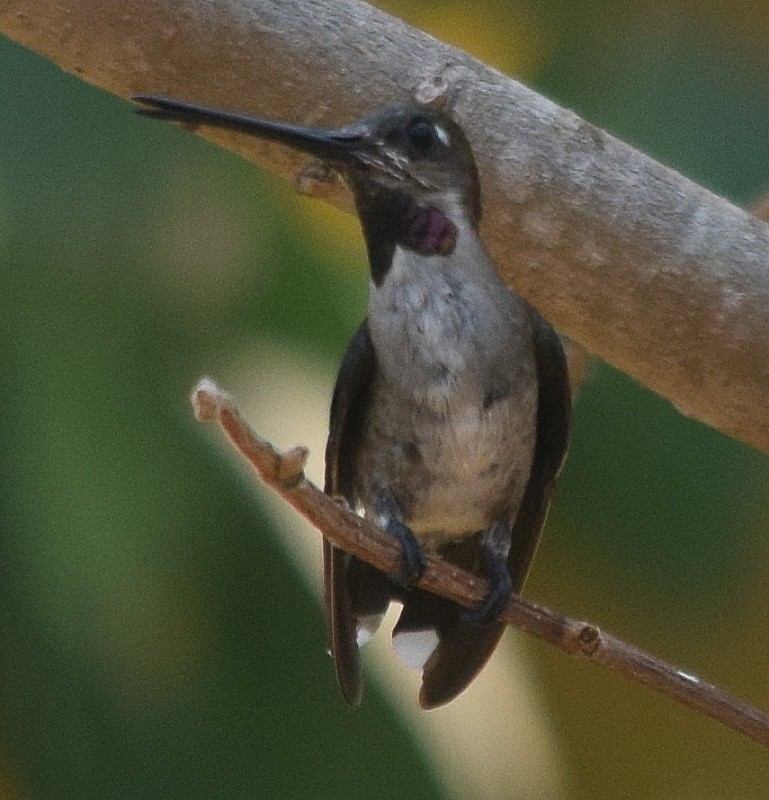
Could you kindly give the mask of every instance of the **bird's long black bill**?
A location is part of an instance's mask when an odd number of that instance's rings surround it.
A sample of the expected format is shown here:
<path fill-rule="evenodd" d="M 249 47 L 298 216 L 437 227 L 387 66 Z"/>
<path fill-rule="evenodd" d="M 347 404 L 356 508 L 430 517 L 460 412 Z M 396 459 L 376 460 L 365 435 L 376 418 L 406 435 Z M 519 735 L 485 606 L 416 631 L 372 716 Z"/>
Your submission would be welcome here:
<path fill-rule="evenodd" d="M 362 137 L 353 132 L 305 127 L 263 119 L 186 102 L 162 96 L 150 95 L 134 95 L 132 99 L 146 107 L 138 110 L 141 115 L 154 118 L 181 122 L 195 125 L 199 124 L 219 127 L 282 143 L 323 159 L 344 160 L 355 155 L 362 143 Z"/>

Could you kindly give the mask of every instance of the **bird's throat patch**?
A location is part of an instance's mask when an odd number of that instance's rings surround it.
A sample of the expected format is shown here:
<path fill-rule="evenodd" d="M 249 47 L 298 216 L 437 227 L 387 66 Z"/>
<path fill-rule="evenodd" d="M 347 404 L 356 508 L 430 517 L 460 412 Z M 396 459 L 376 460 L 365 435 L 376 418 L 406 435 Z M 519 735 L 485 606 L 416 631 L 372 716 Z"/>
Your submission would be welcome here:
<path fill-rule="evenodd" d="M 450 255 L 456 246 L 457 228 L 440 210 L 432 206 L 415 206 L 410 210 L 408 215 L 406 233 L 401 243 L 405 247 L 423 255 Z"/>

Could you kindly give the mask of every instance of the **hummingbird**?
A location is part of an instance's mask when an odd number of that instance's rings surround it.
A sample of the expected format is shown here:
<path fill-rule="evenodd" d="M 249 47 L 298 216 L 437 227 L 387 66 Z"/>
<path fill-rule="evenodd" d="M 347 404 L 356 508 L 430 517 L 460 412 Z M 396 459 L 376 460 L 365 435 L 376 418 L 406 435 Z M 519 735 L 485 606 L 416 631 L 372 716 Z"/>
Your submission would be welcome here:
<path fill-rule="evenodd" d="M 343 178 L 353 194 L 369 258 L 370 286 L 368 313 L 346 349 L 333 391 L 326 455 L 325 493 L 340 498 L 397 539 L 402 547 L 402 566 L 396 574 L 385 574 L 323 540 L 324 604 L 329 648 L 342 695 L 351 706 L 361 703 L 363 687 L 359 647 L 372 637 L 392 600 L 403 605 L 392 635 L 395 652 L 407 664 L 423 671 L 418 703 L 427 710 L 451 701 L 472 682 L 496 648 L 505 627 L 497 618 L 512 593 L 520 593 L 529 571 L 568 444 L 571 399 L 567 365 L 559 335 L 527 301 L 503 283 L 478 233 L 482 207 L 479 175 L 469 142 L 458 124 L 444 111 L 409 102 L 377 111 L 335 130 L 267 120 L 154 95 L 136 95 L 145 116 L 220 127 L 278 142 L 320 159 Z M 488 580 L 488 595 L 478 607 L 467 609 L 415 587 L 430 553 Z"/>

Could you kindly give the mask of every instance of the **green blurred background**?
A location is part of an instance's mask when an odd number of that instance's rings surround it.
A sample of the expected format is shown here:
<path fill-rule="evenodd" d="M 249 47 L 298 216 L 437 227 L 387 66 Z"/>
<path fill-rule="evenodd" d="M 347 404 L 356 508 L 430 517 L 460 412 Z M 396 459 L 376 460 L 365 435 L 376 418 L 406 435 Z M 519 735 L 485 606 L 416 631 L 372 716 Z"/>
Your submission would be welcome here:
<path fill-rule="evenodd" d="M 309 441 L 301 413 L 306 386 L 323 387 L 313 402 L 323 415 L 333 372 L 365 306 L 365 258 L 353 220 L 319 203 L 296 199 L 292 188 L 192 136 L 133 116 L 130 105 L 87 86 L 5 39 L 0 40 L 0 442 L 0 797 L 14 798 L 103 797 L 441 797 L 458 795 L 419 730 L 371 679 L 363 708 L 351 713 L 338 698 L 325 648 L 318 600 L 281 541 L 293 533 L 264 503 L 213 431 L 192 422 L 186 395 L 199 374 L 213 374 L 242 396 L 279 379 L 286 391 L 255 407 L 295 416 L 281 444 Z M 586 618 L 769 709 L 769 580 L 766 458 L 692 421 L 609 367 L 598 366 L 578 397 L 571 453 L 526 594 L 567 614 Z M 769 4 L 715 0 L 577 4 L 565 1 L 383 2 L 378 4 L 474 54 L 741 205 L 769 188 Z M 733 733 L 623 680 L 512 633 L 516 654 L 528 661 L 525 679 L 552 748 L 557 780 L 532 773 L 528 790 L 499 787 L 490 796 L 594 798 L 764 798 L 769 796 L 769 753 Z M 477 740 L 501 735 L 482 725 Z"/>

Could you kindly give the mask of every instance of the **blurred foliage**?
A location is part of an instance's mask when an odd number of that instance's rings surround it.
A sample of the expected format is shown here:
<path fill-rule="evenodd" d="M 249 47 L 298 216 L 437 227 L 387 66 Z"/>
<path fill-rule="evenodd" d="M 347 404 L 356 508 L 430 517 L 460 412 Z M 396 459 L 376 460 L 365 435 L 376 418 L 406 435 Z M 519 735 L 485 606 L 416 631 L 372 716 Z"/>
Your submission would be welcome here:
<path fill-rule="evenodd" d="M 351 714 L 336 696 L 317 603 L 291 566 L 265 513 L 190 417 L 185 396 L 196 376 L 240 370 L 250 342 L 279 341 L 332 370 L 364 309 L 367 281 L 355 224 L 335 212 L 294 200 L 291 189 L 191 136 L 135 117 L 127 104 L 86 86 L 4 39 L 0 44 L 3 85 L 0 133 L 0 371 L 0 460 L 0 791 L 11 797 L 392 797 L 441 797 L 441 786 L 403 722 L 372 686 L 362 709 Z M 766 458 L 698 424 L 608 367 L 599 367 L 578 398 L 572 450 L 527 593 L 570 614 L 584 616 L 769 708 L 764 663 L 769 659 Z M 394 0 L 382 6 L 489 61 L 740 204 L 769 187 L 769 7 L 747 2 L 572 3 L 561 0 L 460 3 Z M 570 798 L 765 797 L 769 774 L 766 756 L 758 747 L 638 687 L 519 638 L 515 642 L 530 653 L 571 781 Z"/>

